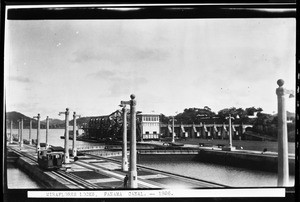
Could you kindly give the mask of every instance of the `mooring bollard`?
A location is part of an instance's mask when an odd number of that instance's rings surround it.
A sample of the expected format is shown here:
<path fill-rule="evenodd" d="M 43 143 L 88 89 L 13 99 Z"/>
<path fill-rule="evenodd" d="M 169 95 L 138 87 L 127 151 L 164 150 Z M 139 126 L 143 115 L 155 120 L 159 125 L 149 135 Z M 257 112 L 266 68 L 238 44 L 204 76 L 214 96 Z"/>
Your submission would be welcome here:
<path fill-rule="evenodd" d="M 36 151 L 37 153 L 40 149 L 40 136 L 39 138 L 40 134 L 40 114 L 37 114 L 39 115 L 32 118 L 37 118 L 37 122 L 38 120 L 37 125 L 37 140 Z"/>
<path fill-rule="evenodd" d="M 128 171 L 128 166 L 127 149 L 127 112 L 126 105 L 124 104 L 119 105 L 124 108 L 122 108 L 123 115 L 122 113 L 123 117 L 123 140 L 122 157 L 122 170 L 124 171 Z"/>
<path fill-rule="evenodd" d="M 49 144 L 48 143 L 49 129 L 49 118 L 47 115 L 46 120 L 46 148 L 48 148 Z"/>
<path fill-rule="evenodd" d="M 29 145 L 32 145 L 32 140 L 31 136 L 32 130 L 32 119 L 30 119 L 29 126 Z"/>
<path fill-rule="evenodd" d="M 278 101 L 278 186 L 288 186 L 289 178 L 289 165 L 288 152 L 287 121 L 287 114 L 285 106 L 285 95 L 289 94 L 291 96 L 289 97 L 294 97 L 294 91 L 292 90 L 288 90 L 283 88 L 284 82 L 281 78 L 277 82 L 278 86 L 279 86 L 276 90 L 277 97 Z"/>
<path fill-rule="evenodd" d="M 76 115 L 76 112 L 74 112 L 73 115 L 73 138 L 72 153 L 73 157 L 76 157 L 77 155 L 76 140 L 77 136 L 76 138 L 76 117 L 80 117 L 80 115 Z"/>
<path fill-rule="evenodd" d="M 65 138 L 64 145 L 65 149 L 64 154 L 65 152 L 64 157 L 64 163 L 69 163 L 69 147 L 68 143 L 69 139 L 69 110 L 67 107 L 65 112 L 59 112 L 59 115 L 64 114 L 65 114 Z"/>

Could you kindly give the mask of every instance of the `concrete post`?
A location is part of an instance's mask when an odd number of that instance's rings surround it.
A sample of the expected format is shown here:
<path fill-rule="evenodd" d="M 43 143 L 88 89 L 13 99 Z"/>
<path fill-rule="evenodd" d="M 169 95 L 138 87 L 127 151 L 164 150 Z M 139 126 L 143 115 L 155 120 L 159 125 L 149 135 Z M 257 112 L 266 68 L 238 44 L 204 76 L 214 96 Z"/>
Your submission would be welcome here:
<path fill-rule="evenodd" d="M 48 148 L 49 144 L 48 143 L 49 129 L 49 118 L 47 115 L 46 120 L 46 148 Z"/>
<path fill-rule="evenodd" d="M 122 157 L 122 170 L 124 171 L 128 171 L 128 166 L 127 149 L 127 112 L 126 105 L 124 105 L 123 109 L 122 107 L 123 117 L 123 140 Z"/>
<path fill-rule="evenodd" d="M 20 144 L 20 121 L 18 119 L 18 144 Z"/>
<path fill-rule="evenodd" d="M 64 154 L 65 152 L 64 157 L 64 161 L 65 165 L 67 163 L 69 163 L 69 110 L 70 109 L 66 108 L 65 115 L 65 138 L 64 145 L 65 149 Z"/>
<path fill-rule="evenodd" d="M 172 116 L 172 143 L 176 142 L 175 141 L 175 136 L 174 123 L 174 116 Z"/>
<path fill-rule="evenodd" d="M 294 92 L 290 90 L 287 90 L 282 87 L 284 85 L 284 81 L 280 78 L 277 82 L 278 86 L 279 86 L 276 90 L 277 97 L 278 101 L 278 186 L 288 186 L 289 178 L 289 168 L 288 151 L 288 147 L 287 126 L 287 119 L 285 105 L 285 95 L 290 93 L 290 97 L 293 96 Z"/>
<path fill-rule="evenodd" d="M 227 151 L 232 151 L 236 149 L 234 148 L 236 147 L 232 146 L 232 126 L 231 119 L 235 119 L 233 117 L 232 118 L 230 113 L 228 118 L 229 120 L 229 144 L 226 146 L 222 148 L 222 150 Z"/>
<path fill-rule="evenodd" d="M 130 118 L 131 124 L 131 133 L 130 152 L 130 171 L 129 182 L 130 188 L 138 188 L 137 177 L 137 170 L 136 163 L 137 159 L 136 140 L 136 104 L 135 95 L 132 94 L 130 97 L 131 98 L 130 103 L 130 114 L 131 120 Z"/>
<path fill-rule="evenodd" d="M 20 126 L 21 124 L 20 131 L 20 147 L 23 147 L 23 119 L 21 119 Z"/>
<path fill-rule="evenodd" d="M 13 142 L 13 122 L 11 119 L 10 126 L 10 140 L 9 141 L 11 145 Z"/>
<path fill-rule="evenodd" d="M 39 138 L 40 134 L 40 114 L 38 114 L 38 116 L 32 118 L 37 118 L 37 140 L 36 151 L 37 153 L 40 149 L 40 136 Z"/>
<path fill-rule="evenodd" d="M 195 133 L 194 129 L 195 127 L 194 122 L 192 127 L 191 134 L 191 138 L 195 138 Z"/>
<path fill-rule="evenodd" d="M 30 119 L 29 126 L 29 145 L 32 145 L 32 140 L 31 136 L 32 132 L 32 119 Z"/>
<path fill-rule="evenodd" d="M 229 146 L 231 149 L 232 145 L 232 128 L 231 119 L 231 117 L 232 119 L 231 114 L 229 114 Z"/>
<path fill-rule="evenodd" d="M 72 153 L 73 157 L 77 156 L 76 140 L 77 137 L 75 136 L 77 135 L 76 130 L 76 117 L 78 117 L 76 116 L 81 117 L 75 114 L 77 113 L 75 111 L 73 114 L 73 140 L 72 149 Z"/>

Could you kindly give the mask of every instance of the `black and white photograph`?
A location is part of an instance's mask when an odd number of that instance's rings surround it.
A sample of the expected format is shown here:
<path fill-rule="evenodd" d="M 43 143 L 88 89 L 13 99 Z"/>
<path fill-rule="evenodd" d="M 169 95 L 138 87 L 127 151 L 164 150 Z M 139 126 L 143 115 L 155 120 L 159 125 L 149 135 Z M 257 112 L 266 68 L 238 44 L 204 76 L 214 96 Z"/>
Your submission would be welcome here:
<path fill-rule="evenodd" d="M 125 5 L 121 4 L 77 5 L 7 5 L 5 9 L 4 52 L 4 162 L 4 181 L 6 192 L 17 190 L 28 190 L 26 198 L 126 198 L 221 197 L 236 189 L 245 189 L 244 195 L 236 191 L 237 196 L 252 196 L 251 190 L 266 190 L 267 197 L 278 194 L 286 195 L 286 190 L 294 191 L 298 175 L 296 165 L 297 148 L 295 142 L 300 141 L 296 134 L 296 14 L 295 3 L 278 5 L 250 7 L 233 5 L 201 7 L 204 4 L 178 5 Z M 215 190 L 217 194 L 212 194 L 209 190 Z M 269 188 L 275 189 L 268 195 Z"/>

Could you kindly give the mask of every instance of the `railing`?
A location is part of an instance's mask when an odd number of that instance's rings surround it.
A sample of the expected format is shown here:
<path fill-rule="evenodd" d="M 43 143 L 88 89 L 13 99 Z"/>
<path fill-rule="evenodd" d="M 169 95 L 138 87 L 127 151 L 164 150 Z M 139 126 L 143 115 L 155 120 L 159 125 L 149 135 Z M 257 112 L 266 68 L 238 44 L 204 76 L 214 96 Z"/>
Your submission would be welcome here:
<path fill-rule="evenodd" d="M 199 152 L 199 150 L 191 150 L 187 149 L 181 150 L 175 149 L 177 150 L 172 149 L 174 150 L 140 150 L 139 149 L 138 154 L 198 154 Z"/>
<path fill-rule="evenodd" d="M 84 147 L 78 147 L 77 150 L 79 151 L 83 151 L 96 150 L 105 149 L 105 146 L 88 146 Z"/>

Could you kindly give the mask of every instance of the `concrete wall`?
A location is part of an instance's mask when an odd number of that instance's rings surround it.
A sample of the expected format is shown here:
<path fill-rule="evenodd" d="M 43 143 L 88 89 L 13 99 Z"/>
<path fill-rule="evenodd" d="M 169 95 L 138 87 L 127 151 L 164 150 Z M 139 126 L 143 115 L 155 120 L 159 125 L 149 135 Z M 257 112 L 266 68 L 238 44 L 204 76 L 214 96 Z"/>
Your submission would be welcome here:
<path fill-rule="evenodd" d="M 211 163 L 223 165 L 243 168 L 257 170 L 273 172 L 277 172 L 277 157 L 264 155 L 254 154 L 250 154 L 231 152 L 218 151 L 206 150 L 199 150 L 199 154 L 182 154 L 178 153 L 178 154 L 165 153 L 165 154 L 157 152 L 138 154 L 138 161 L 141 165 L 145 161 L 188 161 L 195 161 Z M 295 159 L 289 159 L 289 164 L 290 174 L 295 174 Z"/>
<path fill-rule="evenodd" d="M 41 169 L 37 166 L 36 165 L 32 165 L 23 158 L 21 156 L 16 162 L 16 163 L 20 169 L 24 170 L 24 172 L 25 172 L 31 176 L 40 184 L 45 187 L 49 187 L 53 188 L 64 189 L 68 188 L 67 186 L 62 183 L 61 183 L 48 175 Z"/>

